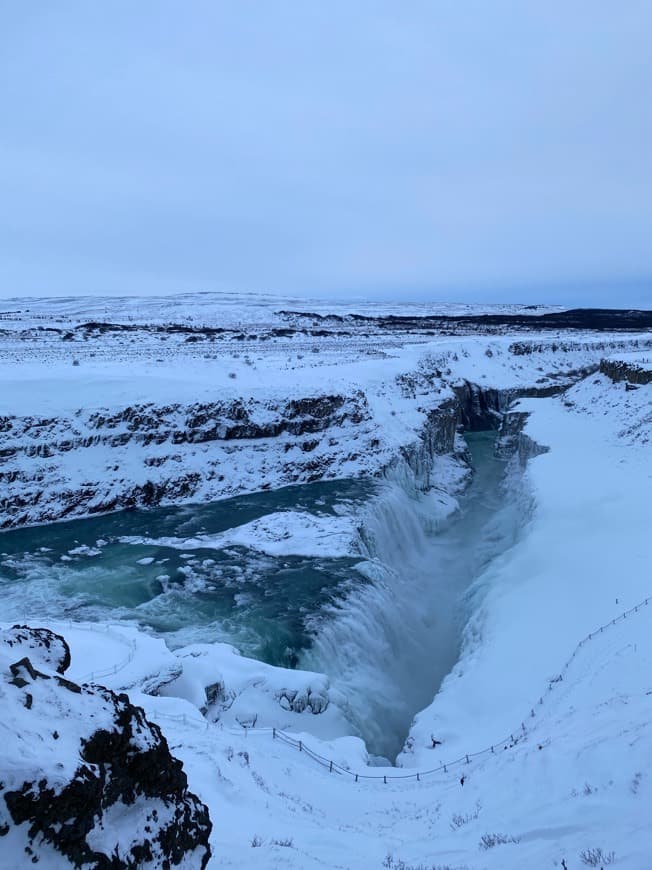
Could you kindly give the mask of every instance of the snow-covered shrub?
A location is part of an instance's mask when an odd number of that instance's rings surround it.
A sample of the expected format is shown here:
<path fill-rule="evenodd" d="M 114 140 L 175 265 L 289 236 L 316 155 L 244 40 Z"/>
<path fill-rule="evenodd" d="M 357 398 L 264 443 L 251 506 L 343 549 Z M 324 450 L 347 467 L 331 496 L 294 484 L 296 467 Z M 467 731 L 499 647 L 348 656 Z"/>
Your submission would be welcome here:
<path fill-rule="evenodd" d="M 515 844 L 519 843 L 519 839 L 512 836 L 498 833 L 494 833 L 490 834 L 486 834 L 482 835 L 479 845 L 479 849 L 486 850 L 491 849 L 497 845 L 508 844 Z"/>
<path fill-rule="evenodd" d="M 388 853 L 381 866 L 390 870 L 468 870 L 467 866 L 435 865 L 428 865 L 421 863 L 417 865 L 407 863 L 401 859 L 395 859 L 391 853 Z"/>
<path fill-rule="evenodd" d="M 615 863 L 615 855 L 614 850 L 606 854 L 601 848 L 597 848 L 592 848 L 582 851 L 579 856 L 584 865 L 594 867 L 601 867 Z"/>
<path fill-rule="evenodd" d="M 480 801 L 476 802 L 474 811 L 463 815 L 459 813 L 453 814 L 450 824 L 451 831 L 457 830 L 461 827 L 478 818 L 481 808 Z"/>

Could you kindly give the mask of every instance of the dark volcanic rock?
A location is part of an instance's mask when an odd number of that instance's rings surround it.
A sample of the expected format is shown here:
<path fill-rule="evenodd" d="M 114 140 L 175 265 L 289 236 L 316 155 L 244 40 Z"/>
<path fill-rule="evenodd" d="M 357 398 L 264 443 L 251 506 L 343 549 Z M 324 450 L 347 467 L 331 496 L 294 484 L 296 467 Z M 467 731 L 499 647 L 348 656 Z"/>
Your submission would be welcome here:
<path fill-rule="evenodd" d="M 341 315 L 321 315 L 309 312 L 283 310 L 278 314 L 294 321 L 306 320 L 316 323 L 365 323 L 378 329 L 394 332 L 421 332 L 430 331 L 434 333 L 456 334 L 468 332 L 488 333 L 492 331 L 516 330 L 529 331 L 554 330 L 633 331 L 652 330 L 652 310 L 591 309 L 587 308 L 535 314 L 523 313 L 472 314 L 462 315 L 392 315 L 368 316 L 356 314 Z"/>
<path fill-rule="evenodd" d="M 614 382 L 625 381 L 630 384 L 642 385 L 652 383 L 652 369 L 635 361 L 613 360 L 604 359 L 600 365 L 600 372 L 606 375 Z"/>
<path fill-rule="evenodd" d="M 491 388 L 482 388 L 466 380 L 454 389 L 459 405 L 459 413 L 460 421 L 464 428 L 473 431 L 499 429 L 502 420 L 502 416 L 508 405 L 511 398 L 511 393 Z"/>
<path fill-rule="evenodd" d="M 1 847 L 5 867 L 42 862 L 45 867 L 57 851 L 75 867 L 116 868 L 195 866 L 203 869 L 209 860 L 211 823 L 206 806 L 189 790 L 181 762 L 173 757 L 159 727 L 147 721 L 143 710 L 133 705 L 126 694 L 118 695 L 101 686 L 77 685 L 61 677 L 71 659 L 65 639 L 45 629 L 16 626 L 0 633 L 1 670 L 0 696 L 3 712 L 3 736 L 0 791 L 0 837 L 11 835 Z"/>
<path fill-rule="evenodd" d="M 30 416 L 0 419 L 0 424 L 6 431 L 0 455 L 0 529 L 72 517 L 198 499 L 224 494 L 214 482 L 224 480 L 224 469 L 232 466 L 232 451 L 246 450 L 250 455 L 284 453 L 293 443 L 306 455 L 320 445 L 319 433 L 367 424 L 372 417 L 365 395 L 359 390 L 351 395 L 318 395 L 279 401 L 259 402 L 251 399 L 159 405 L 145 403 L 112 410 L 77 411 L 73 416 L 45 419 Z M 298 460 L 291 476 L 275 484 L 316 479 L 314 462 Z M 79 456 L 79 466 L 85 469 L 85 478 L 72 483 L 68 472 L 71 452 Z M 335 454 L 319 458 L 321 475 L 338 462 Z M 120 470 L 128 456 L 128 473 Z M 255 481 L 259 487 L 268 481 Z"/>
<path fill-rule="evenodd" d="M 64 674 L 71 662 L 70 650 L 68 644 L 62 636 L 47 629 L 35 628 L 24 625 L 15 625 L 2 633 L 2 643 L 11 649 L 15 648 L 18 656 L 29 656 L 34 665 L 56 670 L 59 674 Z"/>

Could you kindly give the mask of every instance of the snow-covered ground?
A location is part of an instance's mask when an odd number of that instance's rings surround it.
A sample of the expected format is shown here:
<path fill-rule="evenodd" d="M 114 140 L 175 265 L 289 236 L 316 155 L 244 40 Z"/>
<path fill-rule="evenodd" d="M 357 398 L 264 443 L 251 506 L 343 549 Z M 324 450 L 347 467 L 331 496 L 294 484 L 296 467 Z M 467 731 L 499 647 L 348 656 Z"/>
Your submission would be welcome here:
<path fill-rule="evenodd" d="M 503 304 L 485 305 L 464 303 L 390 302 L 385 303 L 360 299 L 332 300 L 310 299 L 267 293 L 250 293 L 207 292 L 154 297 L 106 297 L 88 296 L 29 298 L 6 298 L 0 301 L 0 321 L 5 325 L 19 324 L 21 328 L 28 324 L 78 323 L 109 320 L 120 323 L 166 324 L 174 322 L 212 326 L 248 326 L 273 322 L 277 319 L 276 313 L 283 310 L 331 315 L 361 314 L 370 316 L 405 315 L 457 315 L 487 313 L 527 313 L 532 315 L 564 310 L 561 306 Z"/>
<path fill-rule="evenodd" d="M 652 369 L 652 355 L 648 352 L 640 351 L 638 352 L 614 354 L 609 357 L 611 360 L 624 362 L 630 365 L 640 367 L 648 370 Z"/>
<path fill-rule="evenodd" d="M 363 393 L 369 413 L 359 457 L 350 461 L 346 439 L 355 429 L 343 430 L 331 471 L 362 474 L 378 471 L 418 439 L 431 413 L 449 399 L 461 379 L 498 390 L 540 391 L 537 398 L 521 398 L 516 410 L 528 414 L 525 435 L 548 451 L 529 458 L 524 479 L 534 508 L 515 544 L 489 563 L 468 594 L 469 613 L 460 658 L 430 705 L 416 714 L 397 767 L 372 767 L 363 741 L 348 735 L 338 696 L 324 674 L 275 668 L 243 657 L 226 644 L 196 644 L 171 651 L 159 640 L 127 627 L 52 624 L 71 645 L 70 679 L 95 681 L 128 694 L 166 734 L 172 753 L 183 761 L 191 790 L 211 809 L 213 866 L 248 868 L 495 868 L 613 866 L 641 870 L 652 865 L 652 830 L 649 822 L 652 682 L 652 590 L 648 543 L 652 471 L 652 385 L 613 381 L 597 369 L 601 358 L 635 352 L 638 362 L 649 355 L 649 336 L 580 334 L 533 336 L 431 336 L 384 346 L 381 355 L 334 342 L 308 361 L 288 356 L 286 344 L 270 347 L 253 365 L 181 353 L 154 367 L 145 353 L 108 363 L 89 356 L 77 366 L 55 353 L 51 362 L 6 361 L 2 415 L 53 414 L 72 421 L 78 408 L 111 410 L 140 402 L 193 402 L 224 390 L 254 399 L 262 408 L 295 397 Z M 350 516 L 323 519 L 287 513 L 267 517 L 226 533 L 220 544 L 244 542 L 267 553 L 350 552 L 355 527 Z M 285 481 L 274 464 L 275 440 L 269 439 L 263 464 L 246 438 L 238 448 L 236 468 L 252 465 L 240 487 L 258 479 L 275 486 Z M 545 397 L 545 391 L 579 377 L 563 394 Z M 103 474 L 114 449 L 106 446 L 96 474 Z M 443 515 L 455 506 L 445 490 L 440 507 Z M 293 743 L 274 736 L 273 727 L 291 735 Z M 193 543 L 179 538 L 173 545 L 190 550 Z M 442 477 L 455 474 L 440 458 Z"/>
<path fill-rule="evenodd" d="M 0 527 L 39 523 L 140 505 L 208 501 L 250 491 L 312 480 L 377 474 L 421 435 L 430 413 L 453 395 L 450 388 L 464 379 L 499 389 L 555 389 L 569 380 L 577 369 L 597 366 L 604 355 L 636 349 L 650 353 L 652 338 L 640 333 L 534 333 L 521 330 L 512 335 L 456 335 L 412 325 L 396 332 L 358 321 L 337 322 L 326 329 L 289 322 L 268 299 L 259 307 L 255 299 L 236 310 L 234 299 L 199 296 L 178 300 L 104 300 L 24 301 L 0 320 L 1 422 L 0 478 L 5 492 L 0 508 Z M 415 306 L 416 314 L 427 314 L 438 307 Z"/>

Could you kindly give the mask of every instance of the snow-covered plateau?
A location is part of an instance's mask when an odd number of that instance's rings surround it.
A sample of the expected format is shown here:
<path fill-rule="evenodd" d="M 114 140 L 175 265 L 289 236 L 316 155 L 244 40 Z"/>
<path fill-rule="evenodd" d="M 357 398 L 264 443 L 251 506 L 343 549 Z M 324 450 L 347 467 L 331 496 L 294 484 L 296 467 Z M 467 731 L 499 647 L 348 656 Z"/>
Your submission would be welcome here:
<path fill-rule="evenodd" d="M 648 546 L 652 489 L 652 323 L 648 312 L 571 312 L 551 308 L 354 305 L 205 295 L 153 299 L 11 300 L 0 306 L 0 535 L 2 748 L 0 752 L 0 866 L 316 868 L 559 868 L 652 866 L 652 581 Z"/>

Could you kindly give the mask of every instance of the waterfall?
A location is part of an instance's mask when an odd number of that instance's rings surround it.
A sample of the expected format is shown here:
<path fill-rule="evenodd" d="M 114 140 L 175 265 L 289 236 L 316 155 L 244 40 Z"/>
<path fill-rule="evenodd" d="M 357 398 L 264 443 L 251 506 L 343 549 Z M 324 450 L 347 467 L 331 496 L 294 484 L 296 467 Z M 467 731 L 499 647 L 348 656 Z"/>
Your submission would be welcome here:
<path fill-rule="evenodd" d="M 510 475 L 505 475 L 507 463 L 494 455 L 495 432 L 468 435 L 474 471 L 473 479 L 459 500 L 459 509 L 444 521 L 441 500 L 431 493 L 419 493 L 406 474 L 392 474 L 370 504 L 362 523 L 361 537 L 366 558 L 355 568 L 363 582 L 353 582 L 347 597 L 323 610 L 311 625 L 313 644 L 302 656 L 301 666 L 328 673 L 334 688 L 343 695 L 346 714 L 373 754 L 393 759 L 400 750 L 414 714 L 429 704 L 459 656 L 462 630 L 468 616 L 465 595 L 490 560 L 513 544 L 524 517 L 521 487 L 516 485 L 522 476 L 518 463 L 510 463 Z"/>

